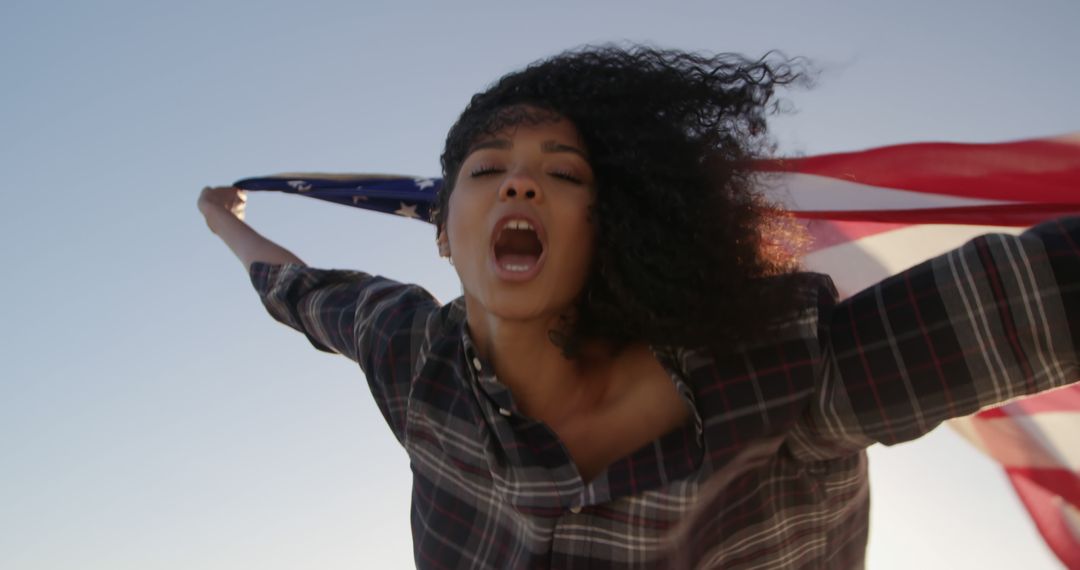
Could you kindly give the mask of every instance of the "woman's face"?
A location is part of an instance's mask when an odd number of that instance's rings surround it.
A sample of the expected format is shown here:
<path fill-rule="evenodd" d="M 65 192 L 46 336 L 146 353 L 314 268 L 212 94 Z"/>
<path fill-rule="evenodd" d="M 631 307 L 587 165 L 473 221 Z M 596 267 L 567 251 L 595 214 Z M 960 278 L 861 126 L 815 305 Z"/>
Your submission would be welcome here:
<path fill-rule="evenodd" d="M 476 141 L 463 162 L 450 198 L 445 234 L 439 238 L 444 244 L 448 241 L 452 261 L 462 283 L 470 312 L 478 310 L 503 319 L 524 320 L 560 315 L 570 308 L 585 284 L 592 258 L 595 236 L 588 212 L 595 199 L 593 174 L 579 132 L 567 119 L 512 127 Z"/>

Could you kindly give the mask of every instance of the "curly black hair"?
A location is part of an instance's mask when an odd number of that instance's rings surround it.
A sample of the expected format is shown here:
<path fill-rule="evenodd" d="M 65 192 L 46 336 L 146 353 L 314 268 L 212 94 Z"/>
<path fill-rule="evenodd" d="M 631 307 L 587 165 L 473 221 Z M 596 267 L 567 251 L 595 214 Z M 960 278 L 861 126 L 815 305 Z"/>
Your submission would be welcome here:
<path fill-rule="evenodd" d="M 623 47 L 609 45 L 585 47 L 563 53 L 504 76 L 486 90 L 475 95 L 448 134 L 441 162 L 445 182 L 431 216 L 440 232 L 446 221 L 450 196 L 467 151 L 478 138 L 515 125 L 567 118 L 581 133 L 595 177 L 598 196 L 591 215 L 598 235 L 592 269 L 573 315 L 552 336 L 568 357 L 575 357 L 583 339 L 605 339 L 620 347 L 633 340 L 655 345 L 707 348 L 717 352 L 760 339 L 774 323 L 794 311 L 799 277 L 792 245 L 798 241 L 797 228 L 786 214 L 763 197 L 751 163 L 773 152 L 765 118 L 779 109 L 773 90 L 783 85 L 808 82 L 805 62 L 771 53 L 756 61 L 734 54 L 706 55 L 641 46 Z"/>

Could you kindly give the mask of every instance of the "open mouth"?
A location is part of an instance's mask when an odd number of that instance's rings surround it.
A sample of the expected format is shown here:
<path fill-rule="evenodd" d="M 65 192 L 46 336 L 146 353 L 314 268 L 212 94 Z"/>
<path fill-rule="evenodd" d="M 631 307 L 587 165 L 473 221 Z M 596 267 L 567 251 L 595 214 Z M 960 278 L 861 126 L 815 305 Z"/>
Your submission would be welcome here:
<path fill-rule="evenodd" d="M 493 247 L 496 264 L 502 270 L 509 273 L 526 274 L 537 267 L 544 251 L 544 246 L 536 229 L 530 221 L 520 218 L 513 218 L 503 223 L 493 242 Z"/>

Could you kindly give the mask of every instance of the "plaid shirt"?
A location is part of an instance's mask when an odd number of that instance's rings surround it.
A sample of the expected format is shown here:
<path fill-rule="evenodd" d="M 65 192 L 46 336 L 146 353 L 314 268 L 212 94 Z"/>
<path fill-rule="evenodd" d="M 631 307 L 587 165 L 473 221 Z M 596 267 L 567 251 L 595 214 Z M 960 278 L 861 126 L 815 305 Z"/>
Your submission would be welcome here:
<path fill-rule="evenodd" d="M 1044 223 L 1018 236 L 988 235 L 892 277 L 840 303 L 829 277 L 816 274 L 803 292 L 805 310 L 785 324 L 768 344 L 741 347 L 728 357 L 716 358 L 678 347 L 653 347 L 654 353 L 693 412 L 688 423 L 619 460 L 585 484 L 563 445 L 549 427 L 520 413 L 509 390 L 497 380 L 469 337 L 462 298 L 442 306 L 422 288 L 361 272 L 254 263 L 250 278 L 273 318 L 303 332 L 317 349 L 343 354 L 361 366 L 380 411 L 410 456 L 413 474 L 412 519 L 415 562 L 421 568 L 629 568 L 687 566 L 735 568 L 857 568 L 863 565 L 868 528 L 868 486 L 865 447 L 877 442 L 893 444 L 917 438 L 945 420 L 1017 396 L 1061 386 L 1076 379 L 1080 316 L 1080 217 Z"/>

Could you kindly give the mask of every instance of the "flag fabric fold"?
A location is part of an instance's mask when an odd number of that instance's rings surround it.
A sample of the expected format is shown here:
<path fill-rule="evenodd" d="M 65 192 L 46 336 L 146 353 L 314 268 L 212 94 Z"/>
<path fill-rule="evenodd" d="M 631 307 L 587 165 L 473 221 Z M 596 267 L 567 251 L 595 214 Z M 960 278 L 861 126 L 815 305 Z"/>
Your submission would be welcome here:
<path fill-rule="evenodd" d="M 395 175 L 368 174 L 283 173 L 268 176 L 247 178 L 235 182 L 233 186 L 248 191 L 276 191 L 300 195 L 345 205 L 429 221 L 432 204 L 443 181 L 438 178 L 410 177 Z"/>
<path fill-rule="evenodd" d="M 990 232 L 1018 233 L 1025 227 L 1056 217 L 1080 214 L 1080 134 L 1061 137 L 988 144 L 914 143 L 853 152 L 760 161 L 756 166 L 768 196 L 789 210 L 808 227 L 812 242 L 802 261 L 806 269 L 831 274 L 842 295 L 850 295 L 894 273 L 957 246 L 975 236 Z M 1075 385 L 1015 401 L 949 422 L 953 428 L 1001 465 L 1049 547 L 1068 568 L 1080 568 L 1080 386 Z M 247 190 L 280 191 L 427 221 L 442 180 L 433 178 L 370 174 L 287 173 L 239 180 L 233 186 Z"/>

